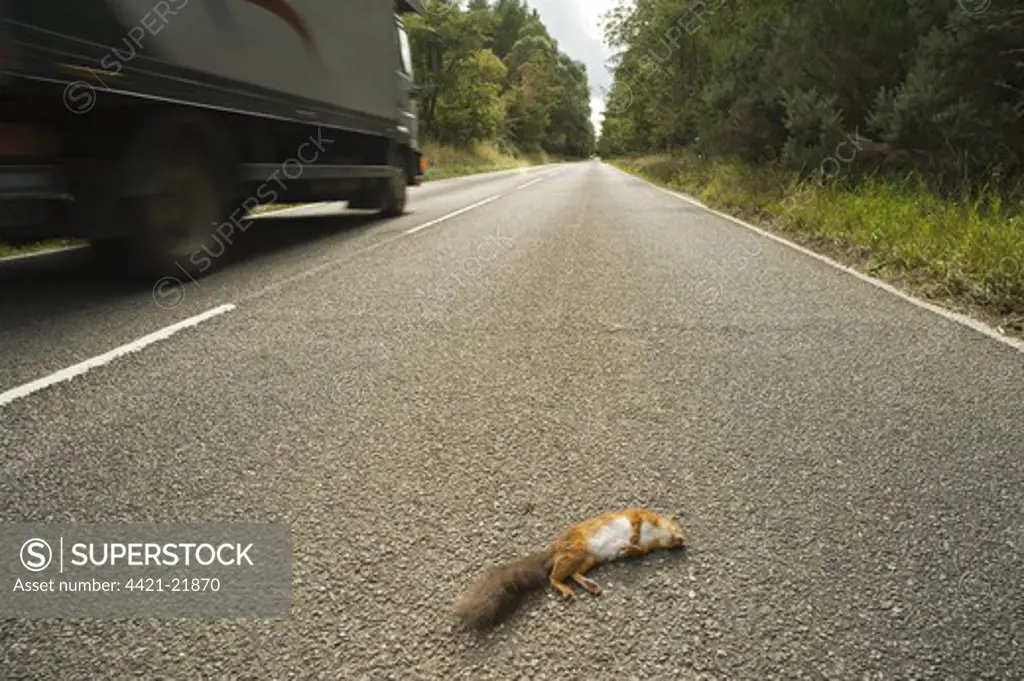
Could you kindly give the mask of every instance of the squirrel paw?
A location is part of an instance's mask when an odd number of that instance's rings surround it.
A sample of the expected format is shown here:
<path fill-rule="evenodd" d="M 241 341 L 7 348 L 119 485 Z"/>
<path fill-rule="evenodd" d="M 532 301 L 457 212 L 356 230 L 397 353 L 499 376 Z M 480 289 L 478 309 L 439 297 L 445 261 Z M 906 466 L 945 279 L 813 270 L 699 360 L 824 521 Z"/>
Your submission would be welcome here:
<path fill-rule="evenodd" d="M 550 586 L 564 599 L 568 600 L 575 597 L 575 593 L 572 588 L 561 580 L 553 578 L 550 581 Z"/>
<path fill-rule="evenodd" d="M 581 575 L 573 575 L 573 580 L 593 595 L 598 596 L 602 594 L 602 590 L 600 586 L 593 581 Z"/>

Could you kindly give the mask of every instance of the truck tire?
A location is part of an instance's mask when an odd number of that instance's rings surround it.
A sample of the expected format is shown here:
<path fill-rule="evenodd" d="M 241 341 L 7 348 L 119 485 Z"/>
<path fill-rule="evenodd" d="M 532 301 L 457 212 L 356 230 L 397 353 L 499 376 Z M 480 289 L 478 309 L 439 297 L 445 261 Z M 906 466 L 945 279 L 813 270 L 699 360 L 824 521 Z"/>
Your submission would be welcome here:
<path fill-rule="evenodd" d="M 394 172 L 393 177 L 383 182 L 379 212 L 381 218 L 391 218 L 400 216 L 404 214 L 407 200 L 408 179 L 404 154 L 400 153 L 393 153 L 391 159 L 391 166 Z"/>
<path fill-rule="evenodd" d="M 368 189 L 364 189 L 357 194 L 351 197 L 348 201 L 348 208 L 356 210 L 377 210 L 380 205 L 381 192 L 379 186 L 372 186 Z"/>
<path fill-rule="evenodd" d="M 228 191 L 223 164 L 203 141 L 203 136 L 194 135 L 186 128 L 165 128 L 159 132 L 148 126 L 139 137 L 142 142 L 126 154 L 115 177 L 121 186 L 114 189 L 111 218 L 117 225 L 117 237 L 98 244 L 106 259 L 117 258 L 116 267 L 126 273 L 154 278 L 184 276 L 195 278 L 210 272 L 228 246 L 216 237 L 215 232 L 227 214 Z"/>

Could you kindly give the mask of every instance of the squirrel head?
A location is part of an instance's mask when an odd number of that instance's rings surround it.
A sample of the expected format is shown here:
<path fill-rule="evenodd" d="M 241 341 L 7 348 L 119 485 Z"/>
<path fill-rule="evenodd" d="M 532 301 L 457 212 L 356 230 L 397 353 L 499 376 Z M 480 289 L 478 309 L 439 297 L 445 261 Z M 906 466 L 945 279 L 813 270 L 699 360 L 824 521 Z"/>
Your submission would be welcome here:
<path fill-rule="evenodd" d="M 686 545 L 686 541 L 684 532 L 681 526 L 672 518 L 663 518 L 661 524 L 662 528 L 668 532 L 669 536 L 667 543 L 669 547 L 682 547 Z"/>

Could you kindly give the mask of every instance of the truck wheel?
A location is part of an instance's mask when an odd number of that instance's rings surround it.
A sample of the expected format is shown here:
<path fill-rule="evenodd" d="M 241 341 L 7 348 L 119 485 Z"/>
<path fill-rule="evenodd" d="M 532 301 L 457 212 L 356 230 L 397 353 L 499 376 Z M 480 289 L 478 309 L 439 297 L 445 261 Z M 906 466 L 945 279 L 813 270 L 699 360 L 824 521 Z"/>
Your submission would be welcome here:
<path fill-rule="evenodd" d="M 143 185 L 143 195 L 132 200 L 129 213 L 135 220 L 135 234 L 130 238 L 139 263 L 147 273 L 156 276 L 167 276 L 182 272 L 188 276 L 195 277 L 209 270 L 226 245 L 214 245 L 214 233 L 225 214 L 217 180 L 203 156 L 185 149 L 168 155 L 160 165 L 152 168 Z"/>
<path fill-rule="evenodd" d="M 390 179 L 385 181 L 380 207 L 380 216 L 384 218 L 397 217 L 404 214 L 407 200 L 407 178 L 406 165 L 403 158 L 400 154 L 392 156 L 391 166 L 395 175 Z"/>
<path fill-rule="evenodd" d="M 224 170 L 211 153 L 200 145 L 202 137 L 172 129 L 140 136 L 141 144 L 124 158 L 120 172 L 115 175 L 120 186 L 115 188 L 109 219 L 116 225 L 116 237 L 98 244 L 106 259 L 117 258 L 113 264 L 120 270 L 149 277 L 197 277 L 210 271 L 228 246 L 215 238 L 215 231 L 227 214 L 227 189 Z"/>

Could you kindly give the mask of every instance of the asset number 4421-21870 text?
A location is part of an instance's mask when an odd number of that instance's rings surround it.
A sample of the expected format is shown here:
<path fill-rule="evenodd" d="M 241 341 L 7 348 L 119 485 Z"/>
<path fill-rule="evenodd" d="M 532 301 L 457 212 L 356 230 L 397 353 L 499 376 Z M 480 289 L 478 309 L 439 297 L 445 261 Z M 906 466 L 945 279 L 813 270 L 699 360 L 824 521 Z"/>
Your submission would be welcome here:
<path fill-rule="evenodd" d="M 129 580 L 124 587 L 130 591 L 165 592 L 197 592 L 210 591 L 215 592 L 220 590 L 220 581 L 216 578 L 172 578 L 168 579 L 154 578 L 141 578 L 133 580 Z"/>

